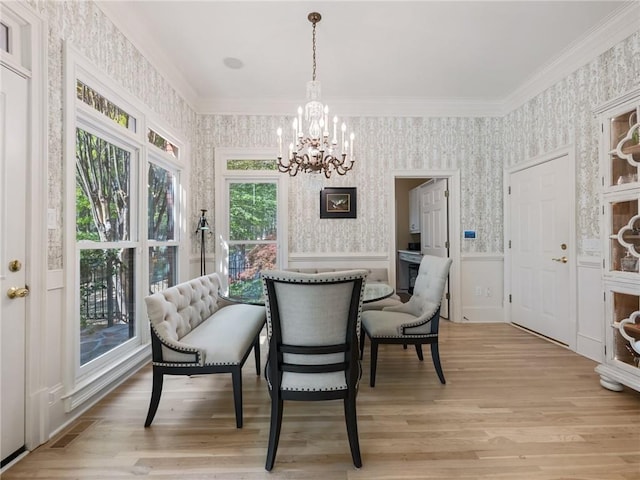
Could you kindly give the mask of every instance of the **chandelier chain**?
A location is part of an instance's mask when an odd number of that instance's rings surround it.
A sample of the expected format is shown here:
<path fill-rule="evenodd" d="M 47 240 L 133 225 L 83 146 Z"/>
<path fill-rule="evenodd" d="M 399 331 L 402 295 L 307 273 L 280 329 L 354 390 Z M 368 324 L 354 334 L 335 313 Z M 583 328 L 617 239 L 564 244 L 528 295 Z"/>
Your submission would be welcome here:
<path fill-rule="evenodd" d="M 312 78 L 314 82 L 316 79 L 316 22 L 313 22 L 313 38 L 312 42 L 313 46 L 312 48 L 313 56 L 313 67 Z"/>

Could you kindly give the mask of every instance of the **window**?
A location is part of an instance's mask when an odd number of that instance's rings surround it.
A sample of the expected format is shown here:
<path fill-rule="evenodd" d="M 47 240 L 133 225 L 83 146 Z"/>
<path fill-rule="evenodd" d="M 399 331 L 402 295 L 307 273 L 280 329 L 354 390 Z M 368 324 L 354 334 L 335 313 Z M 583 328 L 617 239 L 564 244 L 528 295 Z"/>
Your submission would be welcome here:
<path fill-rule="evenodd" d="M 135 250 L 138 242 L 133 242 L 131 214 L 132 184 L 132 163 L 137 163 L 137 152 L 131 148 L 121 147 L 98 135 L 76 127 L 76 238 L 79 260 L 79 274 L 80 366 L 84 365 L 134 337 L 136 332 L 135 296 Z"/>
<path fill-rule="evenodd" d="M 143 297 L 177 283 L 179 277 L 180 243 L 184 236 L 180 229 L 182 149 L 179 141 L 159 125 L 148 126 L 145 107 L 118 87 L 104 80 L 105 76 L 93 72 L 95 68 L 69 48 L 66 57 L 65 72 L 68 89 L 66 98 L 67 118 L 66 131 L 71 133 L 67 139 L 66 218 L 76 219 L 67 223 L 67 263 L 68 327 L 67 358 L 74 368 L 66 383 L 67 411 L 80 404 L 101 386 L 113 381 L 115 372 L 121 372 L 147 358 L 149 337 L 144 318 Z"/>
<path fill-rule="evenodd" d="M 178 258 L 178 240 L 175 220 L 176 216 L 176 201 L 177 173 L 154 163 L 149 163 L 147 186 L 148 201 L 147 205 L 148 217 L 147 222 L 149 245 L 149 293 L 157 292 L 177 284 Z"/>
<path fill-rule="evenodd" d="M 216 177 L 216 232 L 220 232 L 221 245 L 216 249 L 218 270 L 226 280 L 230 293 L 238 295 L 262 290 L 260 274 L 262 270 L 286 267 L 287 238 L 288 232 L 286 221 L 287 215 L 283 208 L 288 204 L 286 195 L 288 178 L 275 170 L 275 161 L 264 154 L 252 152 L 233 152 L 220 148 L 216 152 Z"/>
<path fill-rule="evenodd" d="M 259 293 L 262 289 L 260 274 L 261 270 L 274 269 L 277 265 L 277 248 L 278 240 L 277 215 L 277 182 L 240 182 L 236 180 L 228 181 L 228 223 L 229 227 L 228 238 L 228 277 L 230 293 L 237 295 L 248 294 L 249 290 L 253 293 Z"/>

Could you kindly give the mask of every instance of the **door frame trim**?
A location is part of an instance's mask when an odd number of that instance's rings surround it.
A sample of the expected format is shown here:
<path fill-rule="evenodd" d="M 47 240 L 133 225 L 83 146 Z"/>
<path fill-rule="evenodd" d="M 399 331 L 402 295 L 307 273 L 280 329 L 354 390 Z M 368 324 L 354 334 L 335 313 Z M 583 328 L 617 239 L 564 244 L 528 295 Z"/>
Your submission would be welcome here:
<path fill-rule="evenodd" d="M 49 418 L 47 377 L 47 338 L 48 334 L 46 321 L 48 236 L 47 231 L 48 155 L 48 75 L 47 71 L 48 27 L 45 18 L 24 2 L 12 2 L 2 6 L 26 27 L 24 40 L 21 70 L 29 73 L 27 89 L 30 105 L 27 130 L 28 146 L 28 173 L 25 179 L 31 203 L 25 207 L 27 240 L 26 247 L 26 282 L 31 290 L 26 306 L 25 377 L 25 448 L 32 450 L 48 440 Z"/>
<path fill-rule="evenodd" d="M 388 178 L 389 205 L 391 206 L 390 217 L 391 222 L 389 248 L 389 279 L 396 279 L 396 260 L 397 256 L 396 233 L 396 217 L 395 200 L 396 196 L 395 181 L 402 178 L 447 178 L 449 182 L 449 217 L 448 222 L 450 247 L 449 256 L 452 260 L 450 272 L 450 303 L 449 320 L 455 322 L 462 322 L 461 257 L 460 212 L 460 169 L 415 169 L 410 170 L 392 170 Z"/>
<path fill-rule="evenodd" d="M 511 217 L 511 198 L 508 192 L 511 181 L 511 175 L 547 162 L 566 156 L 571 164 L 571 170 L 574 174 L 570 176 L 569 186 L 567 184 L 568 195 L 572 202 L 569 212 L 569 251 L 574 253 L 569 258 L 568 266 L 569 270 L 569 322 L 570 330 L 568 347 L 575 352 L 577 347 L 577 268 L 578 248 L 576 225 L 576 164 L 575 145 L 570 144 L 532 158 L 526 161 L 504 169 L 503 174 L 504 238 L 504 296 L 505 300 L 504 319 L 506 323 L 512 324 L 512 305 L 508 300 L 512 285 L 511 270 L 512 259 L 508 244 L 512 232 Z"/>

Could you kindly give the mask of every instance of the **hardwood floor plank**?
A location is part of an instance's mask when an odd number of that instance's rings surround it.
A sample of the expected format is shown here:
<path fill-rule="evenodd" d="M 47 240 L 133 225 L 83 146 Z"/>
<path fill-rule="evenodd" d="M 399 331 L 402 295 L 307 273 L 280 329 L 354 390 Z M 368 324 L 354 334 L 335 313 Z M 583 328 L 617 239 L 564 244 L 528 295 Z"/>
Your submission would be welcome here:
<path fill-rule="evenodd" d="M 244 428 L 236 430 L 230 376 L 166 377 L 159 409 L 151 428 L 143 428 L 151 387 L 151 368 L 145 367 L 67 429 L 2 474 L 2 479 L 49 479 L 112 480 L 135 478 L 190 480 L 202 479 L 405 480 L 426 479 L 449 480 L 639 480 L 640 472 L 640 393 L 634 391 L 612 392 L 602 388 L 594 371 L 595 363 L 559 346 L 505 324 L 478 325 L 443 322 L 440 352 L 447 385 L 440 385 L 427 350 L 424 362 L 419 362 L 413 350 L 391 345 L 380 346 L 376 388 L 368 387 L 369 364 L 367 343 L 358 400 L 358 427 L 364 468 L 354 469 L 350 456 L 341 401 L 285 403 L 280 445 L 274 469 L 270 474 L 264 470 L 269 424 L 269 398 L 264 378 L 256 376 L 251 359 L 243 370 Z"/>

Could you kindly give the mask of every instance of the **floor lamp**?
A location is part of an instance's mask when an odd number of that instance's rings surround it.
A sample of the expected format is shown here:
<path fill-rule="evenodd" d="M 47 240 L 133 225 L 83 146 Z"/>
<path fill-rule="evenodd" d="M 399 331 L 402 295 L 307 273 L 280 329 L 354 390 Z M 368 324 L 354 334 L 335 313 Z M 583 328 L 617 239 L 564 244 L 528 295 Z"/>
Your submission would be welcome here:
<path fill-rule="evenodd" d="M 195 233 L 200 233 L 201 238 L 200 253 L 200 275 L 202 276 L 206 274 L 206 269 L 205 246 L 205 233 L 210 230 L 206 216 L 207 209 L 201 209 L 201 215 L 198 222 L 198 226 Z"/>

